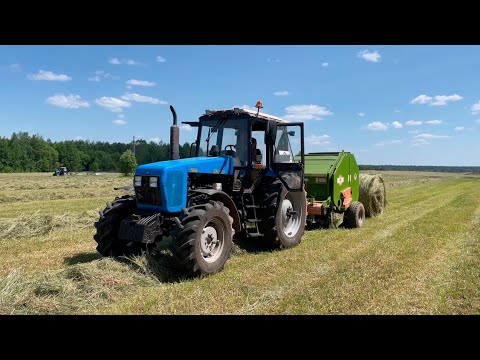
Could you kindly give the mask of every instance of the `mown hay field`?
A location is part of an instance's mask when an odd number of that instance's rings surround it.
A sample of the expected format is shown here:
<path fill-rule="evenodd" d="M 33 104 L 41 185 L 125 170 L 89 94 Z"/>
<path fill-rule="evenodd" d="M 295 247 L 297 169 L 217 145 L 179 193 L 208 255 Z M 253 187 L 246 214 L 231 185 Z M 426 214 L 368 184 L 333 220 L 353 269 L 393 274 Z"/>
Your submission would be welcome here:
<path fill-rule="evenodd" d="M 480 197 L 476 195 L 480 184 L 480 177 L 447 173 L 383 172 L 387 191 L 388 209 L 380 216 L 367 219 L 364 228 L 306 231 L 300 246 L 282 251 L 263 251 L 254 246 L 235 246 L 234 253 L 222 273 L 202 279 L 185 279 L 175 271 L 169 252 L 160 244 L 157 255 L 116 261 L 108 258 L 101 259 L 95 250 L 93 225 L 99 210 L 119 192 L 112 187 L 130 184 L 130 179 L 115 174 L 54 177 L 49 174 L 0 174 L 0 313 L 5 314 L 480 314 Z"/>

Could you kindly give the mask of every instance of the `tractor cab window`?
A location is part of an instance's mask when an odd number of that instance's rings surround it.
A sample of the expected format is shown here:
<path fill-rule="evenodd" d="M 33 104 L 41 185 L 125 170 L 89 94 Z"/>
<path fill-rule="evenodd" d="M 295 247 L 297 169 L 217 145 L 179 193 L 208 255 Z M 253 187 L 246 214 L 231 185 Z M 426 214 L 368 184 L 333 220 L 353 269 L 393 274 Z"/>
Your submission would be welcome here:
<path fill-rule="evenodd" d="M 301 129 L 298 125 L 291 126 L 278 126 L 277 130 L 276 141 L 274 149 L 274 163 L 295 163 L 300 161 L 294 157 L 301 152 L 301 148 L 301 141 L 300 143 Z"/>
<path fill-rule="evenodd" d="M 198 152 L 198 156 L 210 156 L 229 155 L 236 159 L 239 166 L 246 166 L 248 162 L 248 122 L 236 119 L 220 119 L 202 121 L 199 129 L 200 133 L 200 142 Z"/>
<path fill-rule="evenodd" d="M 252 131 L 252 162 L 254 163 L 266 165 L 265 155 L 266 157 L 266 147 L 264 142 L 265 132 L 266 131 Z"/>

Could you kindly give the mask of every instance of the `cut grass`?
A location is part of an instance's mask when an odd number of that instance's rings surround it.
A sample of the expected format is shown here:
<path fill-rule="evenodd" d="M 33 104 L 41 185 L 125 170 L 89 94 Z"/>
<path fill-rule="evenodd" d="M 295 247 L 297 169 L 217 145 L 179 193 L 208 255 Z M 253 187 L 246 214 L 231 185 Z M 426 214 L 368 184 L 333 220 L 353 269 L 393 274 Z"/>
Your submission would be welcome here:
<path fill-rule="evenodd" d="M 29 237 L 50 234 L 61 229 L 68 229 L 73 231 L 87 227 L 91 227 L 98 217 L 98 213 L 93 210 L 88 211 L 78 214 L 65 213 L 61 215 L 42 214 L 38 210 L 32 214 L 24 214 L 14 218 L 0 219 L 0 239 L 7 239 L 11 240 L 23 237 Z"/>
<path fill-rule="evenodd" d="M 36 220 L 50 218 L 50 226 L 42 225 L 39 234 L 31 232 L 37 225 L 18 230 L 19 236 L 0 236 L 0 313 L 63 313 L 198 314 L 480 314 L 480 199 L 473 195 L 480 184 L 480 179 L 456 174 L 382 172 L 386 182 L 389 206 L 383 215 L 367 220 L 364 228 L 349 230 L 319 230 L 306 232 L 300 246 L 282 251 L 257 251 L 237 246 L 224 271 L 203 279 L 184 279 L 175 270 L 173 260 L 162 243 L 158 256 L 145 255 L 121 262 L 110 259 L 99 259 L 92 239 L 94 214 L 117 193 L 107 190 L 113 177 L 95 177 L 89 185 L 78 190 L 97 194 L 90 198 L 54 200 L 55 194 L 42 197 L 34 195 L 27 199 L 0 204 L 0 233 L 4 228 L 1 224 L 15 223 L 27 214 L 37 216 Z M 75 195 L 75 183 L 67 183 L 68 187 L 50 190 Z M 17 185 L 12 181 L 8 190 L 0 189 L 5 196 L 13 197 Z M 38 175 L 29 177 L 32 186 L 45 180 L 45 176 Z M 51 226 L 57 219 L 66 219 L 65 225 Z M 116 186 L 128 183 L 121 177 Z"/>
<path fill-rule="evenodd" d="M 90 313 L 107 303 L 113 302 L 123 295 L 135 288 L 158 285 L 158 280 L 150 274 L 137 271 L 130 265 L 110 259 L 102 259 L 86 264 L 78 264 L 61 270 L 47 272 L 34 279 L 23 276 L 17 269 L 13 271 L 0 281 L 0 312 L 14 314 Z"/>

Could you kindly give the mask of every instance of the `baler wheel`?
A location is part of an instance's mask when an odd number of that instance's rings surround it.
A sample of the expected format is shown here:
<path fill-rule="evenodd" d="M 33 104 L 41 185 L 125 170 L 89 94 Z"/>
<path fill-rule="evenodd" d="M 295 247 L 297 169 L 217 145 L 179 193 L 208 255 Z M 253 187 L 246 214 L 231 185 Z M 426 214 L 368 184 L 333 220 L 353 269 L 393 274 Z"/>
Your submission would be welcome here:
<path fill-rule="evenodd" d="M 344 217 L 344 221 L 349 228 L 357 228 L 362 227 L 365 221 L 365 210 L 363 204 L 360 202 L 356 201 L 351 203 L 349 207 L 345 212 Z"/>

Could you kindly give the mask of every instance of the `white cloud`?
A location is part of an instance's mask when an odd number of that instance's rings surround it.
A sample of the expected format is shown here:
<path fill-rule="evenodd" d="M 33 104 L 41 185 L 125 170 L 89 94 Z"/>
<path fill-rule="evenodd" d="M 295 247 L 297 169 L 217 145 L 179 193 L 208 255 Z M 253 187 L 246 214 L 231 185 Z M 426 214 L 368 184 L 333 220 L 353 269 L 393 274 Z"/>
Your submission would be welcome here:
<path fill-rule="evenodd" d="M 149 142 L 153 142 L 157 144 L 160 143 L 161 139 L 158 137 L 153 137 L 155 138 L 151 138 L 150 137 Z"/>
<path fill-rule="evenodd" d="M 454 102 L 463 99 L 463 97 L 457 94 L 452 94 L 454 95 L 437 95 L 433 97 L 426 95 L 420 95 L 418 96 L 414 99 L 409 102 L 412 104 L 428 104 L 432 106 L 442 106 L 447 105 L 448 102 Z"/>
<path fill-rule="evenodd" d="M 285 108 L 287 114 L 283 117 L 287 120 L 295 121 L 318 120 L 322 120 L 324 117 L 333 115 L 333 112 L 330 111 L 325 107 L 317 105 L 292 105 Z"/>
<path fill-rule="evenodd" d="M 455 95 L 448 95 L 450 96 L 443 95 L 439 95 L 435 96 L 435 101 L 432 102 L 431 105 L 436 106 L 441 106 L 446 105 L 448 101 L 454 102 L 463 99 L 463 97 L 457 94 L 453 94 Z"/>
<path fill-rule="evenodd" d="M 112 123 L 116 125 L 122 126 L 128 123 L 126 122 L 128 121 L 126 121 L 122 119 L 115 119 L 117 120 L 113 120 Z"/>
<path fill-rule="evenodd" d="M 8 69 L 12 72 L 21 72 L 22 70 L 20 64 L 16 63 L 15 63 L 8 65 Z"/>
<path fill-rule="evenodd" d="M 168 102 L 161 100 L 148 96 L 141 95 L 134 93 L 127 93 L 122 96 L 122 99 L 128 101 L 144 103 L 159 104 L 168 104 Z"/>
<path fill-rule="evenodd" d="M 278 96 L 287 96 L 291 94 L 292 93 L 290 93 L 286 90 L 282 91 L 277 91 L 273 93 L 273 95 Z"/>
<path fill-rule="evenodd" d="M 390 128 L 398 129 L 403 128 L 403 125 L 398 121 L 394 121 L 390 123 L 386 122 L 374 121 L 376 122 L 372 122 L 367 125 L 367 129 L 375 131 L 384 131 Z"/>
<path fill-rule="evenodd" d="M 119 118 L 125 118 L 125 115 L 122 113 L 121 113 L 116 116 Z"/>
<path fill-rule="evenodd" d="M 409 121 L 405 122 L 405 125 L 410 126 L 417 126 L 422 125 L 423 122 L 422 121 L 412 120 L 407 120 Z"/>
<path fill-rule="evenodd" d="M 404 142 L 401 140 L 390 140 L 388 141 L 382 141 L 380 142 L 375 144 L 375 146 L 380 146 L 391 145 L 400 144 Z"/>
<path fill-rule="evenodd" d="M 476 119 L 475 122 L 480 123 L 480 119 Z"/>
<path fill-rule="evenodd" d="M 276 58 L 269 58 L 268 57 L 267 62 L 272 63 L 279 63 L 280 61 L 280 59 Z"/>
<path fill-rule="evenodd" d="M 397 129 L 401 128 L 404 126 L 398 121 L 392 121 L 394 122 L 390 123 L 390 126 Z"/>
<path fill-rule="evenodd" d="M 129 85 L 144 86 L 148 87 L 152 86 L 154 86 L 157 84 L 154 82 L 142 80 L 130 79 L 125 83 Z"/>
<path fill-rule="evenodd" d="M 83 140 L 83 137 L 81 136 L 75 136 L 75 138 L 73 139 L 78 140 Z"/>
<path fill-rule="evenodd" d="M 329 63 L 328 62 L 324 62 L 320 65 L 323 67 L 328 67 Z"/>
<path fill-rule="evenodd" d="M 368 50 L 365 50 L 358 53 L 357 57 L 364 59 L 365 61 L 374 62 L 376 63 L 377 62 L 381 59 L 381 56 L 378 51 L 369 52 Z"/>
<path fill-rule="evenodd" d="M 122 112 L 122 108 L 131 106 L 131 103 L 122 100 L 114 97 L 101 97 L 100 99 L 96 99 L 96 103 L 100 106 L 104 107 L 113 112 Z"/>
<path fill-rule="evenodd" d="M 57 94 L 46 99 L 46 101 L 51 105 L 66 108 L 75 109 L 83 107 L 87 108 L 91 105 L 87 101 L 82 99 L 79 95 L 75 95 L 71 94 L 67 96 L 62 94 Z"/>
<path fill-rule="evenodd" d="M 394 109 L 395 114 L 396 113 L 400 113 L 401 111 L 402 110 Z"/>
<path fill-rule="evenodd" d="M 306 137 L 305 138 L 305 144 L 312 145 L 326 145 L 330 144 L 330 136 L 325 134 L 323 135 L 310 135 Z"/>
<path fill-rule="evenodd" d="M 441 120 L 428 120 L 430 121 L 425 121 L 426 124 L 433 125 L 439 125 L 443 123 L 443 121 Z"/>
<path fill-rule="evenodd" d="M 424 145 L 428 145 L 429 143 L 426 139 L 422 138 L 417 138 L 419 139 L 412 139 L 411 143 L 413 147 L 421 146 Z"/>
<path fill-rule="evenodd" d="M 51 71 L 39 70 L 38 73 L 34 74 L 30 74 L 26 77 L 31 80 L 38 80 L 53 81 L 57 81 L 64 82 L 72 80 L 73 79 L 69 76 L 64 74 L 56 74 Z"/>
<path fill-rule="evenodd" d="M 377 122 L 372 122 L 367 125 L 367 127 L 369 130 L 378 131 L 384 131 L 388 129 L 388 124 L 376 121 Z"/>
<path fill-rule="evenodd" d="M 411 130 L 407 132 L 413 134 L 417 134 L 421 131 L 417 130 Z"/>
<path fill-rule="evenodd" d="M 412 104 L 426 104 L 432 101 L 432 97 L 425 95 L 420 95 L 414 99 L 409 102 Z"/>
<path fill-rule="evenodd" d="M 95 75 L 91 77 L 88 78 L 88 81 L 99 82 L 103 79 L 106 79 L 111 77 L 111 74 L 106 72 L 102 70 L 98 70 L 100 71 L 95 71 Z"/>
<path fill-rule="evenodd" d="M 422 134 L 417 135 L 413 138 L 420 139 L 437 139 L 444 138 L 448 138 L 451 136 L 443 135 L 438 135 L 426 133 L 424 133 Z"/>
<path fill-rule="evenodd" d="M 480 101 L 478 101 L 478 102 L 472 105 L 471 108 L 472 114 L 477 115 L 475 114 L 480 113 Z"/>
<path fill-rule="evenodd" d="M 88 78 L 88 81 L 99 82 L 101 81 L 101 77 L 99 75 L 95 75 L 93 76 Z"/>
<path fill-rule="evenodd" d="M 364 117 L 366 114 L 362 112 L 360 112 L 356 114 L 360 117 Z"/>
<path fill-rule="evenodd" d="M 463 127 L 457 126 L 459 127 L 455 127 L 454 130 L 455 131 L 460 131 L 458 132 L 465 130 L 465 127 L 461 126 Z"/>
<path fill-rule="evenodd" d="M 193 127 L 187 124 L 183 124 L 179 126 L 180 129 L 186 131 L 190 132 L 191 131 L 194 129 Z"/>
<path fill-rule="evenodd" d="M 157 56 L 156 59 L 157 62 L 161 63 L 165 63 L 167 60 L 163 57 L 161 56 Z"/>
<path fill-rule="evenodd" d="M 130 59 L 120 59 L 116 57 L 109 59 L 108 63 L 116 65 L 122 64 L 131 65 L 143 65 L 143 64 L 134 60 Z"/>

